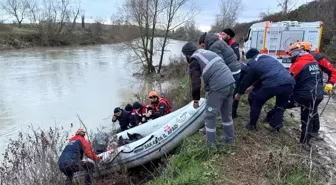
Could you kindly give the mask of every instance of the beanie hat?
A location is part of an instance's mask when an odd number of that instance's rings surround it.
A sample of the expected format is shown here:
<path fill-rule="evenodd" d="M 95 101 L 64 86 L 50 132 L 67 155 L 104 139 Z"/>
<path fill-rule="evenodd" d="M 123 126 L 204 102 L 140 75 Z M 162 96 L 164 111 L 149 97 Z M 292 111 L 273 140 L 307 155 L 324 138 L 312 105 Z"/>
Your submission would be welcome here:
<path fill-rule="evenodd" d="M 182 53 L 187 56 L 191 56 L 198 48 L 197 48 L 196 44 L 193 43 L 193 42 L 189 42 L 185 44 L 182 48 Z"/>
<path fill-rule="evenodd" d="M 259 54 L 259 52 L 256 48 L 252 48 L 248 50 L 246 54 L 246 58 L 249 59 L 253 58 Z"/>
<path fill-rule="evenodd" d="M 121 108 L 120 107 L 116 107 L 114 110 L 114 113 L 117 113 L 121 111 Z"/>
<path fill-rule="evenodd" d="M 229 28 L 227 28 L 223 30 L 223 32 L 230 36 L 232 39 L 235 35 L 235 34 L 233 30 Z"/>
<path fill-rule="evenodd" d="M 137 102 L 136 101 L 133 105 L 133 109 L 138 109 L 142 108 L 142 107 L 141 103 Z"/>
<path fill-rule="evenodd" d="M 134 109 L 133 108 L 131 104 L 128 104 L 125 106 L 125 110 L 130 112 Z"/>
<path fill-rule="evenodd" d="M 205 38 L 207 34 L 207 32 L 205 32 L 200 36 L 199 41 L 199 45 L 202 45 L 200 44 L 205 43 Z"/>

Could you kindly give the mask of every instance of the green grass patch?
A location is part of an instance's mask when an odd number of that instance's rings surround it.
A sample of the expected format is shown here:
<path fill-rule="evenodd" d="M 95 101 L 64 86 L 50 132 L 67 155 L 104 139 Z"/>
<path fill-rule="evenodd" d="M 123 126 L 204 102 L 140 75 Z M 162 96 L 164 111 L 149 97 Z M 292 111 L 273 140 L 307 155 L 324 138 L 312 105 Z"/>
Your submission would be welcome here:
<path fill-rule="evenodd" d="M 151 185 L 191 185 L 207 184 L 215 178 L 218 178 L 220 170 L 219 166 L 217 162 L 219 158 L 223 153 L 217 150 L 214 150 L 206 147 L 205 139 L 198 134 L 196 134 L 191 137 L 185 139 L 181 146 L 177 150 L 174 155 L 172 155 L 166 167 L 162 171 L 161 175 L 157 178 L 149 183 Z"/>

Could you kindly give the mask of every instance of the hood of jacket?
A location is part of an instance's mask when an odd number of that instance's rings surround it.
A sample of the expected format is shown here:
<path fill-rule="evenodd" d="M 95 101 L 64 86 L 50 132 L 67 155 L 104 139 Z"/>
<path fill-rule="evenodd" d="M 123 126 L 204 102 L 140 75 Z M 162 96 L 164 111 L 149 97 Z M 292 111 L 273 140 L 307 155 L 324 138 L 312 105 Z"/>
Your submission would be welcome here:
<path fill-rule="evenodd" d="M 205 41 L 205 49 L 208 50 L 211 46 L 213 44 L 217 41 L 220 40 L 219 35 L 215 33 L 210 33 L 206 34 L 206 35 L 204 43 Z"/>

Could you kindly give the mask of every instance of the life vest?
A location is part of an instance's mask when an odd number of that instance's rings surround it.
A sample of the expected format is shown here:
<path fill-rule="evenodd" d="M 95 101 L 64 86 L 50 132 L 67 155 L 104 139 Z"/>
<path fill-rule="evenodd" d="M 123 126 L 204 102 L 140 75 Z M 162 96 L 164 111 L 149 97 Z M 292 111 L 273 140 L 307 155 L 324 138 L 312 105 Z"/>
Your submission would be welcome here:
<path fill-rule="evenodd" d="M 228 45 L 231 46 L 233 45 L 233 43 L 237 42 L 233 39 L 231 39 L 228 41 Z"/>
<path fill-rule="evenodd" d="M 136 109 L 134 109 L 132 110 L 132 114 L 130 114 L 134 116 L 135 115 L 141 116 L 140 117 L 147 114 L 148 112 L 148 105 L 146 104 L 142 104 L 142 108 L 139 113 L 138 111 L 137 113 Z"/>
<path fill-rule="evenodd" d="M 164 113 L 165 115 L 171 113 L 171 109 L 172 109 L 170 105 L 168 100 L 164 98 L 160 97 L 159 100 L 159 102 L 157 103 L 151 103 L 151 105 L 153 109 L 154 112 L 159 112 L 160 110 L 159 104 L 160 105 L 162 103 L 164 103 L 166 107 L 165 113 Z"/>

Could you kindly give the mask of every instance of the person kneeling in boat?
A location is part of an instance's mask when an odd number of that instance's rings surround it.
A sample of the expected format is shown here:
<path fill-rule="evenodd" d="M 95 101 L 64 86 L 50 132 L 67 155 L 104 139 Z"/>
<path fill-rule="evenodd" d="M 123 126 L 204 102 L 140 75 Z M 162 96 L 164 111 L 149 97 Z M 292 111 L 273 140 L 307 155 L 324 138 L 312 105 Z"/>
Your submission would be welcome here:
<path fill-rule="evenodd" d="M 79 128 L 76 133 L 76 135 L 71 138 L 70 138 L 69 142 L 64 149 L 58 161 L 60 171 L 64 173 L 67 177 L 67 181 L 66 182 L 67 185 L 71 185 L 74 173 L 80 171 L 80 170 L 84 170 L 88 172 L 92 169 L 94 168 L 94 164 L 93 164 L 89 162 L 84 162 L 82 161 L 84 152 L 86 156 L 95 161 L 100 161 L 100 157 L 97 156 L 93 151 L 89 143 L 85 138 L 85 130 L 81 128 Z M 87 173 L 85 177 L 85 184 L 91 184 L 91 179 L 89 173 Z"/>
<path fill-rule="evenodd" d="M 131 119 L 131 112 L 124 110 L 119 107 L 116 107 L 114 110 L 114 116 L 112 117 L 112 121 L 113 123 L 117 121 L 118 119 L 121 131 L 124 131 L 130 128 L 131 126 L 130 127 Z"/>
<path fill-rule="evenodd" d="M 157 118 L 168 114 L 171 113 L 171 107 L 167 99 L 160 97 L 156 91 L 151 91 L 148 96 L 151 103 L 151 106 L 153 109 L 152 115 L 151 115 L 153 119 L 155 119 Z"/>
<path fill-rule="evenodd" d="M 152 110 L 154 110 L 150 106 L 146 104 L 142 104 L 138 102 L 135 102 L 133 105 L 133 109 L 132 116 L 134 116 L 135 121 L 135 125 L 137 126 L 145 123 L 150 119 L 152 119 Z"/>
<path fill-rule="evenodd" d="M 194 108 L 198 109 L 199 105 L 201 84 L 201 75 L 203 78 L 206 92 L 205 125 L 206 135 L 208 146 L 212 147 L 216 147 L 216 131 L 217 113 L 220 111 L 222 122 L 222 126 L 223 130 L 222 139 L 224 143 L 229 143 L 234 144 L 234 127 L 232 117 L 231 115 L 233 98 L 235 87 L 235 81 L 230 70 L 221 57 L 214 52 L 202 49 L 198 49 L 196 45 L 192 42 L 189 42 L 183 46 L 182 51 L 188 62 L 192 87 L 192 95 L 194 102 Z"/>

